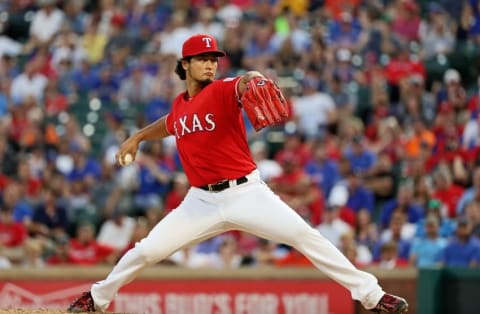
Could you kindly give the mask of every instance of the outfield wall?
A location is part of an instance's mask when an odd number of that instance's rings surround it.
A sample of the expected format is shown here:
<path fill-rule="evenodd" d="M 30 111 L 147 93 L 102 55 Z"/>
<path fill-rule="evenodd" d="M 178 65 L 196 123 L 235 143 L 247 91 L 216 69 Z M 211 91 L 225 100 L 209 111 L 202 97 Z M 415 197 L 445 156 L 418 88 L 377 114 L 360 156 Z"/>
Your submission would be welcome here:
<path fill-rule="evenodd" d="M 175 267 L 156 266 L 148 268 L 133 282 L 121 289 L 110 309 L 115 312 L 157 314 L 342 314 L 369 313 L 362 310 L 358 303 L 352 301 L 348 291 L 325 276 L 320 272 L 311 268 L 249 268 L 233 270 L 197 269 L 186 269 Z M 53 267 L 42 269 L 29 269 L 17 268 L 0 271 L 0 308 L 38 308 L 65 309 L 75 296 L 88 289 L 92 282 L 103 279 L 112 267 Z M 415 269 L 389 271 L 374 269 L 368 269 L 377 276 L 386 290 L 405 296 L 409 301 L 411 306 L 409 314 L 416 314 L 416 281 L 417 273 Z"/>

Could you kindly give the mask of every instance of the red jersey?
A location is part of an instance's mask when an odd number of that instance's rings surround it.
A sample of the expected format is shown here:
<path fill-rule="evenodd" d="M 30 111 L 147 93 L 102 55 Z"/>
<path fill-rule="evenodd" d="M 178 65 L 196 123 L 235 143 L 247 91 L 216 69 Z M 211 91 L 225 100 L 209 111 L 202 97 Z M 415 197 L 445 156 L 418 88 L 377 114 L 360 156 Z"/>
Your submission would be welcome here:
<path fill-rule="evenodd" d="M 246 132 L 241 109 L 237 100 L 236 88 L 240 77 L 216 80 L 205 87 L 196 95 L 188 99 L 186 91 L 177 96 L 173 102 L 171 111 L 166 118 L 166 124 L 168 132 L 176 137 L 177 148 L 186 175 L 191 185 L 197 187 L 218 182 L 227 179 L 235 179 L 243 176 L 253 171 L 256 167 L 250 152 L 246 137 Z"/>

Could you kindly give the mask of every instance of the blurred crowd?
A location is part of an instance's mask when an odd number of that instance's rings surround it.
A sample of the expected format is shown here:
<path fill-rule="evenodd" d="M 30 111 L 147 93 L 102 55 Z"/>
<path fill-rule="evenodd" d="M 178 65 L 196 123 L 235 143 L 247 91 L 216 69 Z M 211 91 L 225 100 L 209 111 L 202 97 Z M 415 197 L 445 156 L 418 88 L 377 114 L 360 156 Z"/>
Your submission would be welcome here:
<path fill-rule="evenodd" d="M 44 267 L 61 264 L 93 265 L 114 263 L 170 211 L 178 206 L 190 186 L 181 168 L 173 138 L 143 144 L 134 164 L 121 168 L 114 161 L 118 146 L 133 132 L 169 112 L 172 99 L 185 88 L 174 72 L 184 39 L 199 32 L 214 35 L 228 56 L 219 60 L 219 77 L 242 75 L 246 70 L 257 70 L 274 79 L 286 93 L 293 117 L 285 125 L 271 127 L 256 133 L 246 121 L 251 152 L 266 183 L 313 227 L 334 243 L 357 267 L 376 266 L 384 268 L 445 266 L 460 267 L 480 267 L 480 0 L 363 0 L 193 0 L 171 1 L 149 0 L 0 0 L 0 267 Z M 310 262 L 292 248 L 234 230 L 174 253 L 163 264 L 197 267 L 231 268 L 260 265 L 311 266 Z"/>

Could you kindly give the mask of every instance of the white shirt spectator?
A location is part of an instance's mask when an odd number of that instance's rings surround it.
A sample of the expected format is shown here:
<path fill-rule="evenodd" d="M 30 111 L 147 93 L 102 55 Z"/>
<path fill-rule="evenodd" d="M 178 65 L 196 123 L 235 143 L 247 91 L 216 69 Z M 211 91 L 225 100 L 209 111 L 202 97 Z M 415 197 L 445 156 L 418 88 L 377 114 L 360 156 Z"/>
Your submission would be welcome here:
<path fill-rule="evenodd" d="M 480 118 L 476 118 L 478 119 L 470 119 L 466 124 L 463 132 L 462 139 L 463 147 L 467 149 L 478 146 L 480 145 Z"/>
<path fill-rule="evenodd" d="M 193 33 L 204 34 L 209 34 L 216 38 L 218 42 L 223 42 L 225 30 L 223 25 L 221 23 L 214 21 L 215 13 L 213 9 L 207 7 L 200 10 L 200 14 L 199 21 L 195 23 L 192 27 Z"/>
<path fill-rule="evenodd" d="M 129 243 L 135 227 L 136 223 L 135 219 L 131 217 L 127 216 L 122 216 L 116 219 L 121 219 L 121 223 L 116 223 L 114 219 L 110 219 L 104 222 L 101 227 L 97 239 L 97 241 L 102 244 L 107 245 L 116 249 L 121 250 L 125 249 Z"/>
<path fill-rule="evenodd" d="M 293 104 L 294 111 L 299 120 L 299 125 L 308 137 L 315 137 L 319 131 L 319 127 L 325 126 L 328 121 L 328 117 L 331 112 L 335 110 L 335 104 L 333 98 L 328 94 L 320 92 L 317 92 L 310 94 L 294 99 Z"/>
<path fill-rule="evenodd" d="M 416 225 L 411 223 L 406 223 L 402 226 L 401 235 L 401 239 L 408 241 L 412 241 L 416 233 Z M 392 232 L 390 229 L 386 229 L 381 233 L 380 238 L 380 242 L 384 243 L 388 242 L 392 240 Z"/>
<path fill-rule="evenodd" d="M 228 27 L 234 27 L 238 26 L 243 14 L 241 8 L 234 4 L 230 3 L 229 3 L 217 10 L 217 17 Z"/>
<path fill-rule="evenodd" d="M 44 91 L 47 84 L 48 80 L 45 76 L 39 73 L 35 73 L 31 75 L 27 75 L 26 73 L 22 73 L 13 79 L 11 87 L 11 96 L 13 101 L 17 104 L 22 103 L 27 99 L 32 96 L 38 101 L 42 101 L 44 95 Z"/>
<path fill-rule="evenodd" d="M 340 239 L 341 235 L 351 230 L 351 226 L 339 218 L 335 218 L 331 223 L 324 222 L 317 226 L 316 228 L 320 233 L 337 247 L 339 247 L 340 243 Z"/>
<path fill-rule="evenodd" d="M 21 52 L 23 48 L 22 44 L 8 37 L 4 36 L 0 36 L 0 56 L 6 55 L 15 56 L 16 56 L 21 53 Z"/>
<path fill-rule="evenodd" d="M 30 35 L 34 36 L 43 42 L 46 42 L 53 38 L 53 37 L 60 29 L 62 25 L 64 19 L 64 15 L 62 11 L 55 8 L 48 14 L 45 9 L 41 9 L 35 13 L 30 26 Z"/>

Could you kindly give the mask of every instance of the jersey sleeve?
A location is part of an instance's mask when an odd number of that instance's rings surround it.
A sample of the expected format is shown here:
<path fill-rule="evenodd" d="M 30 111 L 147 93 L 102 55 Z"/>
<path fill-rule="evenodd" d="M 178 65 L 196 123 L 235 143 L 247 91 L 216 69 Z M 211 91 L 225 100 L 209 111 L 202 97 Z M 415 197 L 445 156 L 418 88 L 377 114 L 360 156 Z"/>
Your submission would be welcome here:
<path fill-rule="evenodd" d="M 231 103 L 235 105 L 238 105 L 240 101 L 240 96 L 238 90 L 238 85 L 240 81 L 241 77 L 237 76 L 238 77 L 232 77 L 226 78 L 221 81 L 222 85 L 224 100 L 227 103 Z"/>

